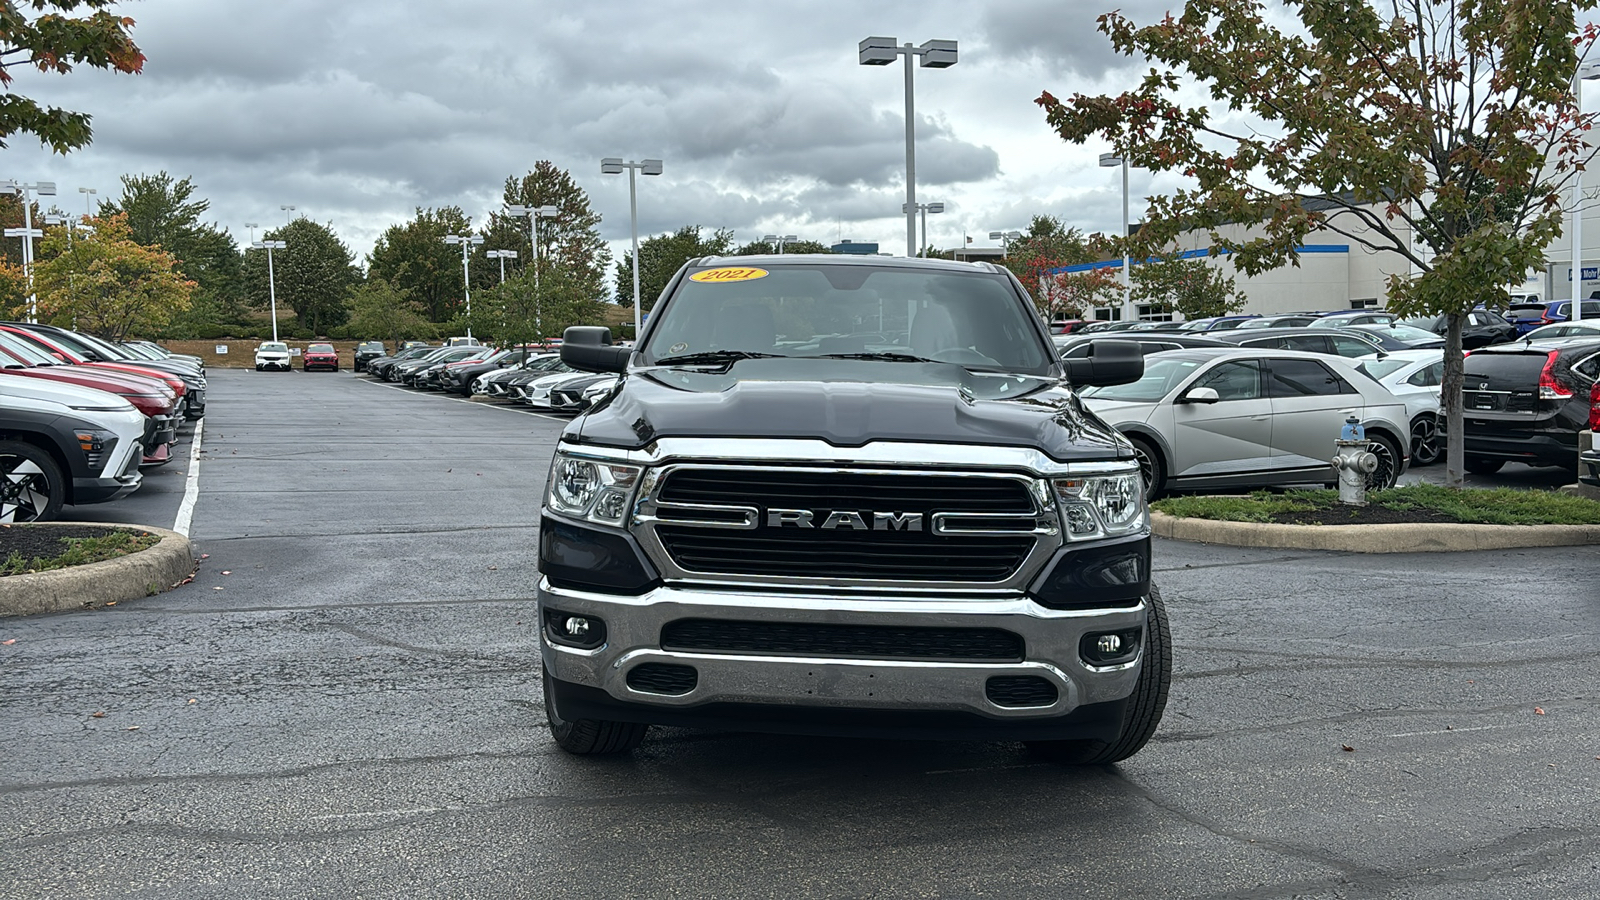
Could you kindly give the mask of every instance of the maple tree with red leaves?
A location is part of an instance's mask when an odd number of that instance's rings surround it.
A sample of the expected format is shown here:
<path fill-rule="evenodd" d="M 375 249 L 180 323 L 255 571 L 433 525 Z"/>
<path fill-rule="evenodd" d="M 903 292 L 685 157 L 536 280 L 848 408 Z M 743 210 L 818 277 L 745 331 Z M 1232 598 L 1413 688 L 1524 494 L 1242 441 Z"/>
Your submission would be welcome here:
<path fill-rule="evenodd" d="M 89 114 L 45 106 L 10 90 L 15 78 L 12 68 L 31 67 L 43 73 L 67 74 L 78 64 L 130 74 L 141 72 L 146 58 L 129 36 L 135 20 L 110 13 L 116 0 L 32 0 L 28 2 L 0 0 L 0 87 L 7 91 L 0 95 L 0 148 L 7 148 L 9 139 L 16 134 L 33 134 L 56 153 L 64 154 L 89 144 L 93 138 Z"/>
<path fill-rule="evenodd" d="M 1462 329 L 1476 305 L 1504 305 L 1507 285 L 1521 283 L 1527 272 L 1546 269 L 1546 250 L 1562 232 L 1572 180 L 1596 154 L 1584 137 L 1598 119 L 1576 105 L 1572 79 L 1600 32 L 1577 18 L 1600 0 L 1385 0 L 1283 0 L 1188 0 L 1180 13 L 1140 27 L 1116 11 L 1100 17 L 1099 26 L 1117 52 L 1151 66 L 1128 90 L 1116 95 L 1038 96 L 1049 124 L 1068 142 L 1106 144 L 1134 166 L 1184 177 L 1183 188 L 1151 199 L 1144 225 L 1128 242 L 1136 258 L 1206 238 L 1211 251 L 1228 251 L 1235 269 L 1251 276 L 1298 261 L 1299 248 L 1315 231 L 1337 233 L 1361 252 L 1391 256 L 1387 308 L 1402 315 L 1445 315 L 1448 323 L 1441 400 L 1449 434 L 1462 434 Z M 1463 442 L 1448 443 L 1447 481 L 1459 487 L 1463 477 Z M 1211 106 L 1188 101 L 1202 91 Z"/>

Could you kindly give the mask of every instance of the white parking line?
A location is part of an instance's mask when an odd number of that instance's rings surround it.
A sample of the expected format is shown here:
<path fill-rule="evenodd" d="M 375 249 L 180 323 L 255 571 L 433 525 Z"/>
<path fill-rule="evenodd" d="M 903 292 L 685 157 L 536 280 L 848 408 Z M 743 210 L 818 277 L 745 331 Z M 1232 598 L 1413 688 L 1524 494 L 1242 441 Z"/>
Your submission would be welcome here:
<path fill-rule="evenodd" d="M 1404 737 L 1443 734 L 1450 734 L 1524 727 L 1519 725 L 1508 724 L 1506 725 L 1491 725 L 1423 731 L 1407 732 L 1385 735 L 1385 737 Z"/>
<path fill-rule="evenodd" d="M 442 399 L 457 402 L 468 403 L 477 407 L 496 409 L 519 414 L 543 418 L 553 421 L 564 422 L 570 421 L 570 417 L 560 417 L 504 406 L 475 402 L 467 398 L 444 397 Z M 363 383 L 404 392 L 411 396 L 421 396 L 415 392 L 401 385 L 367 381 L 363 379 Z"/>
<path fill-rule="evenodd" d="M 187 537 L 190 531 L 193 513 L 198 495 L 198 481 L 200 465 L 200 457 L 204 418 L 196 420 L 193 436 L 189 466 L 186 477 L 185 492 L 173 527 L 174 531 Z"/>

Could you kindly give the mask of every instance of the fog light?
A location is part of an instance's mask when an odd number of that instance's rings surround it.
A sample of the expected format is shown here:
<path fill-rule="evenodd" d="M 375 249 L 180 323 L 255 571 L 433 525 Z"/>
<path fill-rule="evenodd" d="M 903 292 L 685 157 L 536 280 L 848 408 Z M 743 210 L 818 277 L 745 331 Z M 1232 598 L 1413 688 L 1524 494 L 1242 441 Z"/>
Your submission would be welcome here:
<path fill-rule="evenodd" d="M 1080 656 L 1087 665 L 1098 667 L 1126 664 L 1133 661 L 1137 656 L 1142 635 L 1142 629 L 1135 628 L 1110 632 L 1092 633 L 1084 635 L 1080 642 Z"/>
<path fill-rule="evenodd" d="M 543 613 L 545 626 L 544 631 L 547 640 L 554 645 L 592 650 L 602 646 L 606 640 L 606 625 L 599 617 L 574 615 L 557 610 L 545 609 Z"/>

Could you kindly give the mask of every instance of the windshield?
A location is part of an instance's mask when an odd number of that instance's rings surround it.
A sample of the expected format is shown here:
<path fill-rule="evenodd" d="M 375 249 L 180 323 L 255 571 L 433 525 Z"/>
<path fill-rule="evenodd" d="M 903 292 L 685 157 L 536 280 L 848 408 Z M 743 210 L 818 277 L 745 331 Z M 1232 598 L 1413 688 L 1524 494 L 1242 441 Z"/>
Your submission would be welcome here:
<path fill-rule="evenodd" d="M 1409 325 L 1397 323 L 1389 325 L 1379 325 L 1365 326 L 1360 330 L 1376 335 L 1385 336 L 1403 341 L 1427 341 L 1438 340 L 1438 335 L 1431 331 Z"/>
<path fill-rule="evenodd" d="M 1049 373 L 1052 356 L 1042 341 L 1030 310 L 1005 276 L 990 272 L 801 262 L 763 268 L 720 266 L 696 270 L 666 300 L 658 325 L 651 332 L 644 354 L 650 364 L 704 354 L 803 357 L 868 355 L 900 361 L 928 360 L 955 364 L 974 370 Z"/>
<path fill-rule="evenodd" d="M 1382 359 L 1373 359 L 1365 360 L 1358 364 L 1358 368 L 1365 372 L 1375 380 L 1380 379 L 1387 375 L 1411 364 L 1411 361 L 1389 357 Z"/>
<path fill-rule="evenodd" d="M 260 345 L 257 352 L 287 352 L 287 345 L 282 343 L 274 343 L 268 342 Z"/>
<path fill-rule="evenodd" d="M 15 336 L 7 332 L 0 331 L 0 346 L 29 365 L 51 365 L 60 364 L 60 360 L 49 355 L 30 342 Z"/>
<path fill-rule="evenodd" d="M 1100 399 L 1136 402 L 1155 402 L 1164 397 L 1201 365 L 1202 361 L 1184 358 L 1163 357 L 1158 354 L 1145 357 L 1144 377 L 1135 382 L 1121 385 L 1090 387 L 1081 392 L 1082 396 Z"/>
<path fill-rule="evenodd" d="M 321 343 L 308 345 L 306 353 L 331 353 L 335 352 L 333 347 L 329 344 Z"/>

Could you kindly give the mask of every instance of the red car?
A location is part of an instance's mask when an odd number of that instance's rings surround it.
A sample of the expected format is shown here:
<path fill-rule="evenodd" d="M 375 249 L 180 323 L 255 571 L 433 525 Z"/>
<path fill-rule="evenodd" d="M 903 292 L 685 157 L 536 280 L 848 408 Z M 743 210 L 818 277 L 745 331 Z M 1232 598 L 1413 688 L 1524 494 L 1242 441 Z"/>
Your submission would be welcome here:
<path fill-rule="evenodd" d="M 177 399 L 173 390 L 159 378 L 99 366 L 63 364 L 36 345 L 31 344 L 14 334 L 0 330 L 0 373 L 42 379 L 102 390 L 123 397 L 146 416 L 146 428 L 142 443 L 145 450 L 140 466 L 155 466 L 169 462 L 179 420 L 176 414 Z"/>
<path fill-rule="evenodd" d="M 308 346 L 302 356 L 302 370 L 308 372 L 315 368 L 325 368 L 337 372 L 340 366 L 338 351 L 331 344 L 323 343 L 313 343 Z"/>

